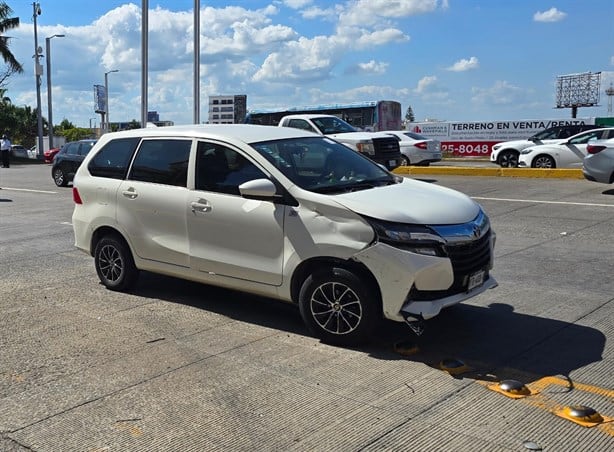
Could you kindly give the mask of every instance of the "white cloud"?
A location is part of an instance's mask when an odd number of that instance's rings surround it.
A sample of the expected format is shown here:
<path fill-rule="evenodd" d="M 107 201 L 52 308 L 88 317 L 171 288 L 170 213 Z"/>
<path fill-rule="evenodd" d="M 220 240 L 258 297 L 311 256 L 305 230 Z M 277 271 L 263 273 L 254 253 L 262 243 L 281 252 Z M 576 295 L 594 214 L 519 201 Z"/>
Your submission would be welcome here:
<path fill-rule="evenodd" d="M 380 75 L 385 73 L 389 65 L 388 63 L 381 62 L 377 62 L 374 60 L 370 60 L 369 62 L 363 63 L 359 63 L 355 65 L 348 67 L 345 72 L 347 74 L 355 74 L 376 75 Z"/>
<path fill-rule="evenodd" d="M 437 80 L 437 76 L 426 76 L 419 80 L 419 81 L 417 86 L 414 91 L 418 94 L 424 93 L 429 87 L 435 84 Z"/>
<path fill-rule="evenodd" d="M 336 20 L 338 12 L 340 7 L 336 6 L 335 8 L 328 8 L 324 9 L 317 7 L 313 7 L 305 9 L 301 12 L 301 16 L 305 19 L 320 19 L 332 21 Z"/>
<path fill-rule="evenodd" d="M 543 12 L 536 12 L 533 17 L 533 20 L 537 22 L 557 22 L 563 20 L 567 15 L 566 13 L 559 11 L 557 8 L 553 7 L 548 10 Z"/>
<path fill-rule="evenodd" d="M 472 88 L 472 102 L 479 104 L 503 105 L 518 104 L 525 101 L 528 93 L 527 91 L 519 87 L 513 85 L 506 81 L 497 81 L 491 88 L 482 88 L 476 87 Z"/>
<path fill-rule="evenodd" d="M 347 3 L 345 10 L 340 15 L 339 21 L 342 26 L 372 26 L 379 23 L 384 19 L 398 19 L 415 15 L 433 12 L 439 9 L 447 9 L 448 6 L 447 1 L 435 0 L 355 0 Z"/>
<path fill-rule="evenodd" d="M 473 56 L 468 59 L 462 59 L 456 62 L 451 66 L 445 70 L 456 72 L 461 72 L 477 68 L 479 65 L 478 59 Z"/>
<path fill-rule="evenodd" d="M 299 9 L 304 7 L 312 3 L 312 0 L 283 0 L 282 3 L 288 7 L 294 9 Z"/>

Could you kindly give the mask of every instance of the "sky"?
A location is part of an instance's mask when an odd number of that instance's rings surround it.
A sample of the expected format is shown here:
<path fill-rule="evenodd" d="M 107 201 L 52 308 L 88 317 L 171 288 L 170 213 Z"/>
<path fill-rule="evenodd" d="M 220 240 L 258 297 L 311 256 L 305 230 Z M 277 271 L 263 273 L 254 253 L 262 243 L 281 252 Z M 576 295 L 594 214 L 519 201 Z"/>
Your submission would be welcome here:
<path fill-rule="evenodd" d="M 208 95 L 246 94 L 248 109 L 280 108 L 327 103 L 343 103 L 378 100 L 396 100 L 402 103 L 403 115 L 410 105 L 417 120 L 480 121 L 571 118 L 571 109 L 556 109 L 556 76 L 589 72 L 601 72 L 600 106 L 579 108 L 578 117 L 610 116 L 605 91 L 614 81 L 614 0 L 246 0 L 242 1 L 200 1 L 200 122 L 208 120 Z M 94 113 L 94 84 L 104 85 L 104 72 L 119 71 L 108 74 L 110 122 L 141 120 L 141 21 L 142 3 L 117 0 L 41 0 L 37 22 L 38 42 L 45 55 L 45 37 L 64 34 L 50 40 L 53 117 L 54 125 L 66 118 L 80 128 L 100 123 L 100 115 Z M 194 115 L 193 48 L 194 0 L 149 0 L 149 34 L 148 109 L 157 111 L 161 119 L 180 124 L 192 124 Z M 33 1 L 4 0 L 20 20 L 19 28 L 9 31 L 11 51 L 24 66 L 24 73 L 10 77 L 6 94 L 14 104 L 36 107 L 36 79 L 34 73 L 34 44 Z M 40 61 L 44 68 L 41 89 L 42 113 L 47 118 L 46 55 Z"/>

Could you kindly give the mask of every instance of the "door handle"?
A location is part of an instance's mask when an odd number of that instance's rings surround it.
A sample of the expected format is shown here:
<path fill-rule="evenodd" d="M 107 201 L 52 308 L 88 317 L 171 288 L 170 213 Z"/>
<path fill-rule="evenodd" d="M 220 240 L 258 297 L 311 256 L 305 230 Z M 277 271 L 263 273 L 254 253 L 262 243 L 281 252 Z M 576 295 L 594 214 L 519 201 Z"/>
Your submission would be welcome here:
<path fill-rule="evenodd" d="M 211 211 L 211 206 L 207 203 L 195 202 L 193 202 L 190 204 L 192 212 L 197 212 L 195 211 L 203 212 L 207 212 Z"/>
<path fill-rule="evenodd" d="M 128 198 L 131 199 L 135 199 L 138 195 L 138 193 L 132 188 L 129 189 L 122 192 L 123 196 Z"/>

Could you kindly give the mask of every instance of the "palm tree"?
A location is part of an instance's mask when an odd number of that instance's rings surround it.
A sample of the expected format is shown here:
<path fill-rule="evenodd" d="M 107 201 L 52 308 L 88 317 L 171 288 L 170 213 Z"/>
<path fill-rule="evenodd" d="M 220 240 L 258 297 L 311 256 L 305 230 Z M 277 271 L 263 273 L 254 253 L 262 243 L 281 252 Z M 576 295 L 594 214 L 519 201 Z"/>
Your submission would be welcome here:
<path fill-rule="evenodd" d="M 23 66 L 17 61 L 12 53 L 9 49 L 9 41 L 10 37 L 4 35 L 6 31 L 11 30 L 18 27 L 20 23 L 19 18 L 14 18 L 10 17 L 13 11 L 5 2 L 0 2 L 0 54 L 5 63 L 9 66 L 9 71 L 14 72 L 23 73 Z"/>

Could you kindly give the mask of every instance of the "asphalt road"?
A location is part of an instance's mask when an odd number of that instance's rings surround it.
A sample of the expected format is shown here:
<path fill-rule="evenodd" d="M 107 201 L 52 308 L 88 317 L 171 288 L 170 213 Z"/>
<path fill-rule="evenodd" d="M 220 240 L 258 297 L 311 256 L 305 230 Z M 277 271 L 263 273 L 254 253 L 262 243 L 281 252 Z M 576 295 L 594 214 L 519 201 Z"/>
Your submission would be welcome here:
<path fill-rule="evenodd" d="M 370 346 L 357 349 L 329 347 L 308 334 L 293 306 L 240 293 L 144 273 L 132 294 L 108 292 L 98 282 L 91 257 L 73 248 L 71 189 L 54 186 L 48 165 L 15 165 L 0 173 L 0 451 L 165 451 L 254 450 L 519 451 L 538 448 L 553 451 L 612 451 L 614 423 L 597 421 L 588 428 L 556 415 L 566 407 L 579 405 L 594 409 L 606 422 L 614 417 L 614 188 L 582 180 L 455 176 L 414 176 L 429 182 L 461 190 L 478 200 L 489 214 L 497 235 L 495 274 L 500 286 L 466 303 L 450 308 L 428 323 L 426 333 L 417 339 L 401 324 L 385 323 Z M 494 390 L 507 378 L 526 384 L 526 391 L 514 399 Z M 418 350 L 407 357 L 396 352 L 393 344 L 409 340 Z"/>

